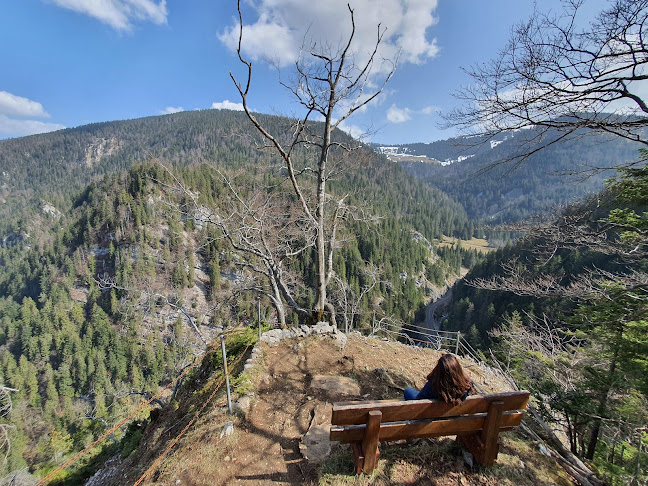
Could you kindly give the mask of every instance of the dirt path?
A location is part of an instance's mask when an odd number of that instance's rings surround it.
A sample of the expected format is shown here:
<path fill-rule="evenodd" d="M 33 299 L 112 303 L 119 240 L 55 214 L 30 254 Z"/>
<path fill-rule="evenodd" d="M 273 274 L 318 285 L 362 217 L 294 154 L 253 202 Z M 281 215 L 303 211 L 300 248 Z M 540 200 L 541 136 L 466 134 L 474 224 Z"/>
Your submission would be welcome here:
<path fill-rule="evenodd" d="M 411 385 L 421 387 L 427 374 L 440 355 L 437 351 L 405 346 L 401 344 L 351 335 L 344 349 L 339 349 L 330 337 L 313 337 L 302 340 L 288 340 L 274 347 L 262 345 L 262 357 L 250 374 L 252 383 L 247 389 L 254 392 L 246 418 L 228 415 L 222 401 L 190 431 L 162 467 L 143 484 L 195 485 L 264 484 L 280 485 L 299 484 L 316 484 L 320 475 L 319 465 L 306 460 L 300 452 L 300 442 L 310 425 L 315 408 L 335 401 L 353 399 L 378 399 L 401 398 L 403 387 Z M 361 391 L 354 396 L 312 388 L 313 378 L 319 375 L 342 376 L 355 380 Z M 491 387 L 490 378 L 483 376 L 480 369 L 466 361 L 465 365 L 473 380 L 485 387 Z M 234 421 L 234 433 L 228 437 L 220 437 L 221 428 L 229 419 Z M 127 480 L 123 484 L 133 484 Z"/>
<path fill-rule="evenodd" d="M 338 349 L 328 338 L 285 342 L 276 347 L 265 347 L 261 373 L 257 376 L 258 386 L 250 411 L 236 426 L 236 444 L 223 460 L 219 474 L 219 480 L 192 484 L 301 484 L 316 483 L 318 476 L 317 465 L 312 464 L 301 456 L 299 445 L 310 424 L 315 407 L 339 400 L 399 398 L 402 394 L 402 388 L 409 385 L 422 385 L 423 378 L 439 356 L 436 352 L 356 336 L 351 338 L 343 350 Z M 312 377 L 320 374 L 352 377 L 360 386 L 360 395 L 351 396 L 311 388 Z M 474 378 L 483 383 L 479 376 Z"/>

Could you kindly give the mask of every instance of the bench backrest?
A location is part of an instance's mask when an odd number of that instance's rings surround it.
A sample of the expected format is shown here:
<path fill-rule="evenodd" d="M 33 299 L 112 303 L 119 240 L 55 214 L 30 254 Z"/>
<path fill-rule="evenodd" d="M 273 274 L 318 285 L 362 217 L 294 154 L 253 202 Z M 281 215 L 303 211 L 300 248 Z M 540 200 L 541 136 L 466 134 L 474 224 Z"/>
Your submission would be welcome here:
<path fill-rule="evenodd" d="M 351 442 L 363 440 L 370 411 L 381 411 L 379 441 L 450 435 L 455 435 L 483 430 L 491 403 L 496 402 L 502 413 L 498 424 L 500 430 L 509 430 L 521 423 L 522 413 L 517 411 L 526 408 L 530 395 L 528 391 L 520 391 L 478 396 L 470 396 L 463 402 L 456 406 L 437 400 L 414 400 L 410 401 L 388 400 L 353 402 L 338 402 L 333 404 L 330 438 L 335 441 L 344 442 Z"/>

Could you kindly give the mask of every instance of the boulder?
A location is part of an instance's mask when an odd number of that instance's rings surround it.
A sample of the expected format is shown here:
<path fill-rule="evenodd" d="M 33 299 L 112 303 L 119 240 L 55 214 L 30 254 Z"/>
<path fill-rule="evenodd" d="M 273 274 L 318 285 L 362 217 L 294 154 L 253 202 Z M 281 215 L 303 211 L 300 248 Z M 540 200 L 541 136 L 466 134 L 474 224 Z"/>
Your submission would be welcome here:
<path fill-rule="evenodd" d="M 232 404 L 232 408 L 235 413 L 239 413 L 244 416 L 247 415 L 251 405 L 251 397 L 247 395 L 240 397 L 237 401 Z"/>
<path fill-rule="evenodd" d="M 307 432 L 302 438 L 299 448 L 303 457 L 311 463 L 317 464 L 322 462 L 330 453 L 331 449 L 331 443 L 329 439 L 330 430 L 331 404 L 327 403 L 321 403 L 315 406 L 312 419 Z"/>
<path fill-rule="evenodd" d="M 234 431 L 234 425 L 233 421 L 227 421 L 223 426 L 220 433 L 219 439 L 221 439 L 224 437 L 232 435 Z"/>
<path fill-rule="evenodd" d="M 311 330 L 313 334 L 319 334 L 319 335 L 335 333 L 337 332 L 337 329 L 333 326 L 331 325 L 327 322 L 321 321 L 323 322 L 319 322 L 313 326 Z"/>
<path fill-rule="evenodd" d="M 348 377 L 327 375 L 315 375 L 311 382 L 311 388 L 322 391 L 332 395 L 360 396 L 360 388 L 356 381 Z"/>

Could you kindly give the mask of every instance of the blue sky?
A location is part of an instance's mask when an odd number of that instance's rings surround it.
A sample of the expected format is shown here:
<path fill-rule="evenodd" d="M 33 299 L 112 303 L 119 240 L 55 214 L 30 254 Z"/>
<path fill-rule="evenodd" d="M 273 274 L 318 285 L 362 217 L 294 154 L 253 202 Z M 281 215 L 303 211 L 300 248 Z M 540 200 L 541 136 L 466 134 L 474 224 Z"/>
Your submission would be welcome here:
<path fill-rule="evenodd" d="M 214 107 L 237 108 L 240 100 L 228 72 L 241 76 L 246 73 L 231 48 L 232 32 L 237 33 L 236 0 L 9 0 L 0 0 L 0 138 L 9 138 L 96 122 L 143 117 L 181 110 L 207 109 Z M 531 0 L 349 0 L 356 13 L 358 46 L 372 44 L 378 21 L 388 27 L 383 55 L 391 56 L 400 47 L 399 67 L 382 95 L 364 111 L 349 119 L 345 127 L 352 132 L 372 130 L 372 140 L 387 143 L 426 142 L 450 137 L 454 133 L 438 129 L 439 114 L 458 103 L 450 94 L 459 86 L 471 82 L 460 68 L 494 57 L 505 45 L 512 25 L 528 17 L 534 9 Z M 335 44 L 350 28 L 346 0 L 258 0 L 244 2 L 244 51 L 253 61 L 253 80 L 249 104 L 254 110 L 274 114 L 299 114 L 298 108 L 277 82 L 277 71 L 264 61 L 263 54 L 277 60 L 285 79 L 304 33 Z M 560 9 L 558 0 L 542 1 L 541 9 Z"/>

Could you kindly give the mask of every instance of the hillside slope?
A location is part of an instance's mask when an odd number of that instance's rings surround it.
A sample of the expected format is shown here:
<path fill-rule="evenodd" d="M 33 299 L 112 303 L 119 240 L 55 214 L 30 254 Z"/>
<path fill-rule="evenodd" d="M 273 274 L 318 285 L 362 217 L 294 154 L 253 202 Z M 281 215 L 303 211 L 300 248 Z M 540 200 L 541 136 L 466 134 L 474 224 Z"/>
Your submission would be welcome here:
<path fill-rule="evenodd" d="M 220 484 L 365 484 L 506 485 L 571 484 L 556 463 L 516 433 L 505 434 L 497 464 L 491 468 L 469 467 L 464 461 L 461 448 L 450 438 L 381 445 L 381 458 L 376 473 L 370 477 L 354 477 L 351 454 L 345 446 L 335 444 L 322 462 L 305 459 L 300 451 L 300 441 L 311 425 L 326 425 L 324 421 L 330 418 L 330 402 L 347 399 L 380 399 L 400 397 L 404 386 L 415 384 L 421 387 L 423 378 L 439 357 L 437 351 L 416 348 L 352 334 L 343 348 L 329 336 L 310 337 L 302 340 L 287 340 L 274 347 L 261 343 L 255 365 L 235 381 L 234 400 L 244 394 L 252 399 L 249 409 L 233 417 L 227 414 L 223 389 L 171 450 L 158 462 L 171 441 L 177 437 L 214 387 L 218 373 L 211 376 L 197 375 L 186 387 L 193 392 L 184 395 L 176 410 L 172 407 L 163 410 L 144 426 L 139 447 L 130 456 L 100 473 L 101 484 L 133 484 L 148 471 L 141 484 L 215 485 Z M 314 388 L 316 375 L 342 376 L 354 379 L 360 386 L 359 393 L 336 393 Z M 487 390 L 502 391 L 507 387 L 472 362 L 464 360 L 464 366 L 475 382 Z M 221 438 L 221 429 L 231 419 L 234 423 L 234 434 Z"/>

